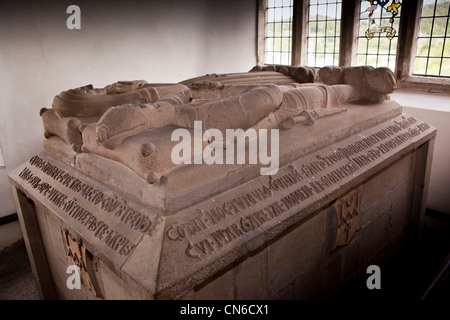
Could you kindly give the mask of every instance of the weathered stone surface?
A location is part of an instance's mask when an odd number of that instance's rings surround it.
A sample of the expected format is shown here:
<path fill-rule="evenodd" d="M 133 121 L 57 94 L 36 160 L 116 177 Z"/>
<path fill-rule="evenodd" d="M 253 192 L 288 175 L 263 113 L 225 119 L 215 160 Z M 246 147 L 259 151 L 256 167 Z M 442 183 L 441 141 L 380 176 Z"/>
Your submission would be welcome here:
<path fill-rule="evenodd" d="M 355 183 L 355 176 L 360 177 L 361 181 L 373 175 L 380 163 L 390 160 L 386 157 L 381 157 L 382 149 L 387 155 L 401 153 L 402 143 L 408 149 L 407 141 L 417 138 L 412 136 L 389 150 L 385 141 L 390 141 L 388 137 L 381 139 L 370 148 L 355 143 L 366 137 L 374 137 L 397 122 L 406 120 L 400 116 L 364 132 L 364 134 L 340 142 L 313 154 L 307 155 L 280 169 L 276 176 L 262 176 L 229 191 L 169 216 L 157 218 L 157 214 L 141 213 L 147 219 L 139 224 L 120 219 L 127 212 L 139 215 L 142 206 L 138 204 L 133 205 L 131 201 L 124 202 L 121 194 L 111 190 L 82 173 L 76 171 L 59 161 L 44 154 L 35 157 L 18 169 L 16 178 L 29 186 L 29 195 L 49 208 L 67 225 L 74 229 L 89 245 L 90 249 L 109 263 L 127 273 L 149 291 L 164 299 L 200 283 L 235 260 L 271 240 L 291 224 L 299 222 L 311 212 L 341 195 Z M 389 216 L 387 212 L 388 219 L 373 222 L 361 237 L 363 252 L 374 252 L 380 247 L 371 241 L 388 230 Z M 306 222 L 296 233 L 302 236 L 298 243 L 305 243 L 305 249 L 312 248 L 310 240 L 325 251 L 325 244 L 321 243 L 324 230 L 323 217 L 319 233 Z M 91 231 L 80 222 L 94 219 L 93 212 L 97 221 L 103 221 L 109 227 L 102 234 Z M 421 122 L 411 120 L 409 125 L 390 136 L 397 136 L 402 132 L 417 132 L 419 137 Z M 126 238 L 126 245 L 111 248 L 112 234 Z M 296 258 L 304 259 L 305 263 L 313 262 L 300 245 L 298 254 L 292 253 Z M 269 291 L 270 297 L 283 288 L 282 281 L 273 281 L 274 289 Z M 340 150 L 345 155 L 342 159 L 330 157 Z M 158 273 L 158 282 L 145 275 Z M 368 158 L 368 153 L 378 151 L 380 156 Z M 280 246 L 290 237 L 286 236 L 275 245 Z M 147 233 L 154 224 L 155 228 L 150 237 Z M 126 265 L 122 267 L 127 256 L 131 256 Z M 288 282 L 290 278 L 286 272 L 282 272 Z M 319 165 L 318 159 L 328 159 Z M 295 239 L 293 243 L 283 247 L 294 247 Z M 273 257 L 278 263 L 284 260 Z M 145 250 L 156 245 L 155 250 Z M 77 197 L 71 198 L 67 194 L 73 194 Z M 297 268 L 288 266 L 292 270 Z"/>
<path fill-rule="evenodd" d="M 402 231 L 402 230 L 407 224 L 406 218 L 407 218 L 409 210 L 408 196 L 407 193 L 403 193 L 400 197 L 395 200 L 391 205 L 391 214 L 390 227 L 391 235 L 395 235 Z"/>
<path fill-rule="evenodd" d="M 267 286 L 266 273 L 266 256 L 267 254 L 265 250 L 262 250 L 257 253 L 248 257 L 236 267 L 235 273 L 235 277 L 236 299 L 243 300 L 260 300 L 264 299 Z"/>
<path fill-rule="evenodd" d="M 424 184 L 428 163 L 418 161 L 416 149 L 434 138 L 435 128 L 402 112 L 401 106 L 393 101 L 382 101 L 393 88 L 391 83 L 372 96 L 367 91 L 367 83 L 357 85 L 355 80 L 370 73 L 375 78 L 391 74 L 368 68 L 344 69 L 341 77 L 337 70 L 328 70 L 330 85 L 293 83 L 300 74 L 307 78 L 311 76 L 309 69 L 272 66 L 244 74 L 214 75 L 189 80 L 180 85 L 147 86 L 145 82 L 119 83 L 96 92 L 91 87 L 82 89 L 81 99 L 95 100 L 93 112 L 100 119 L 96 122 L 81 121 L 78 129 L 68 123 L 91 111 L 68 104 L 56 111 L 46 110 L 42 116 L 59 118 L 45 127 L 50 135 L 45 141 L 45 150 L 10 173 L 11 184 L 34 202 L 39 224 L 59 297 L 95 298 L 91 291 L 84 289 L 79 295 L 65 288 L 68 249 L 59 241 L 66 231 L 87 250 L 86 260 L 91 259 L 90 275 L 98 284 L 98 291 L 103 299 L 279 299 L 327 296 L 352 276 L 362 272 L 361 264 L 378 259 L 395 233 L 396 239 L 406 230 L 413 202 L 422 203 L 417 185 Z M 196 135 L 195 121 L 210 116 L 210 124 L 221 130 L 232 128 L 278 130 L 285 120 L 293 121 L 289 129 L 279 130 L 279 142 L 267 141 L 267 148 L 278 147 L 279 156 L 276 173 L 261 174 L 262 163 L 173 163 L 171 153 L 177 141 L 171 141 L 171 134 L 180 127 L 192 136 Z M 126 105 L 103 110 L 98 101 L 141 90 L 149 91 L 153 101 L 128 101 Z M 83 146 L 73 149 L 73 134 L 81 134 Z M 200 140 L 200 149 L 214 141 Z M 358 220 L 349 219 L 348 212 L 357 213 Z M 188 159 L 196 160 L 195 151 Z M 252 101 L 258 103 L 251 111 Z"/>
<path fill-rule="evenodd" d="M 148 212 L 138 205 L 132 203 L 124 199 L 118 194 L 89 177 L 74 170 L 67 165 L 45 154 L 41 154 L 32 158 L 23 168 L 19 174 L 22 180 L 31 184 L 32 190 L 29 197 L 34 198 L 51 210 L 64 224 L 76 229 L 76 233 L 81 236 L 92 246 L 116 265 L 122 265 L 125 260 L 151 226 L 152 222 L 156 217 L 155 213 Z"/>
<path fill-rule="evenodd" d="M 57 258 L 63 262 L 67 262 L 67 254 L 66 249 L 64 245 L 63 235 L 60 224 L 53 218 L 48 214 L 44 214 L 46 215 L 41 215 L 46 218 L 47 226 L 51 244 L 47 247 L 52 249 L 50 250 Z"/>
<path fill-rule="evenodd" d="M 322 276 L 322 284 L 324 289 L 322 291 L 322 298 L 328 298 L 342 285 L 344 280 L 344 276 L 342 272 L 342 268 L 343 260 L 342 254 L 338 253 L 334 253 L 324 258 L 319 267 L 319 271 Z"/>
<path fill-rule="evenodd" d="M 391 166 L 387 168 L 383 171 L 378 174 L 365 186 L 366 190 L 363 194 L 363 202 L 368 206 L 369 206 L 380 198 L 380 194 L 384 195 L 388 195 L 388 191 L 394 189 L 395 185 L 404 181 L 407 177 L 411 175 L 412 165 L 412 155 L 410 154 L 400 160 L 400 163 Z"/>
<path fill-rule="evenodd" d="M 161 246 L 162 242 L 161 240 L 164 236 L 164 225 L 161 219 L 155 219 L 151 228 L 144 236 L 125 263 L 122 268 L 122 271 L 127 274 L 148 292 L 153 295 L 156 286 L 159 266 L 159 262 L 161 258 L 162 250 Z"/>
<path fill-rule="evenodd" d="M 138 299 L 139 297 L 131 290 L 127 287 L 117 274 L 104 264 L 100 264 L 101 273 L 103 278 L 103 283 L 104 287 L 103 289 L 105 293 L 105 299 L 110 300 L 121 300 Z"/>
<path fill-rule="evenodd" d="M 44 140 L 43 145 L 45 152 L 56 157 L 58 159 L 66 163 L 71 165 L 75 165 L 76 161 L 77 153 L 68 145 L 57 136 L 52 136 Z"/>
<path fill-rule="evenodd" d="M 290 284 L 282 289 L 278 292 L 272 296 L 270 296 L 270 299 L 273 300 L 293 300 L 294 298 L 294 285 L 295 284 L 291 283 Z"/>
<path fill-rule="evenodd" d="M 323 298 L 323 285 L 322 274 L 317 270 L 317 266 L 306 268 L 301 268 L 300 273 L 296 279 L 294 285 L 294 295 L 295 299 L 303 300 L 314 299 L 319 299 Z"/>
<path fill-rule="evenodd" d="M 234 292 L 234 270 L 232 269 L 222 274 L 212 282 L 206 284 L 198 289 L 195 293 L 195 298 L 199 300 L 230 300 L 235 299 Z"/>
<path fill-rule="evenodd" d="M 362 259 L 365 261 L 369 261 L 378 255 L 377 254 L 383 247 L 388 242 L 389 236 L 389 227 L 390 219 L 389 208 L 380 212 L 379 217 L 366 226 L 361 232 L 360 236 L 361 242 Z"/>
<path fill-rule="evenodd" d="M 157 100 L 161 97 L 174 92 L 187 89 L 183 84 L 150 84 L 143 80 L 137 81 L 120 81 L 104 87 L 105 88 L 94 88 L 90 85 L 68 90 L 62 92 L 54 98 L 52 105 L 55 111 L 60 117 L 81 116 L 98 116 L 103 114 L 108 108 L 127 103 L 131 103 L 143 99 L 149 102 L 153 102 Z"/>
<path fill-rule="evenodd" d="M 346 248 L 346 250 L 342 250 L 342 280 L 346 281 L 350 279 L 354 276 L 366 271 L 367 270 L 363 270 L 367 267 L 362 263 L 361 254 L 361 244 L 358 238 L 362 235 L 359 232 L 352 241 Z"/>
<path fill-rule="evenodd" d="M 269 294 L 272 296 L 290 283 L 297 277 L 297 270 L 307 269 L 316 264 L 318 259 L 325 253 L 324 234 L 324 216 L 323 212 L 309 219 L 270 246 L 268 248 L 268 274 L 271 275 L 268 280 L 269 290 Z"/>

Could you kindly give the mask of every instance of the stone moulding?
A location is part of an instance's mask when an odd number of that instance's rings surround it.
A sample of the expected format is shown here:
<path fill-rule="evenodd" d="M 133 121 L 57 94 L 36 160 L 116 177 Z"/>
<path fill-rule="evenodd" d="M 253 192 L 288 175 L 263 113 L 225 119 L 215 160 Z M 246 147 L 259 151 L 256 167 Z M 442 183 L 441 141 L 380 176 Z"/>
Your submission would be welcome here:
<path fill-rule="evenodd" d="M 131 278 L 148 291 L 150 297 L 161 299 L 173 298 L 185 291 L 191 289 L 281 234 L 288 229 L 341 196 L 402 156 L 418 147 L 435 134 L 435 129 L 419 120 L 407 115 L 400 115 L 343 139 L 315 150 L 311 147 L 298 158 L 289 157 L 289 164 L 283 165 L 275 176 L 260 176 L 189 206 L 169 215 L 157 210 L 150 210 L 146 204 L 130 198 L 115 188 L 95 180 L 84 173 L 44 153 L 34 157 L 11 173 L 10 179 L 15 188 L 21 190 L 36 203 L 42 203 L 65 225 L 84 241 L 89 251 L 105 260 L 123 277 Z M 112 233 L 116 238 L 116 242 L 112 242 Z"/>
<path fill-rule="evenodd" d="M 176 299 L 204 284 L 250 255 L 263 249 L 296 227 L 330 207 L 335 208 L 339 222 L 328 237 L 333 237 L 328 252 L 347 245 L 360 230 L 361 220 L 349 221 L 350 215 L 359 213 L 365 183 L 407 154 L 414 152 L 435 138 L 436 129 L 424 122 L 402 112 L 402 107 L 387 96 L 395 87 L 391 71 L 368 67 L 342 68 L 326 67 L 317 76 L 311 68 L 277 66 L 260 66 L 245 74 L 208 75 L 175 84 L 149 84 L 144 81 L 119 82 L 101 89 L 88 86 L 59 94 L 52 109 L 42 109 L 41 114 L 45 129 L 44 151 L 28 160 L 9 174 L 25 235 L 31 232 L 30 239 L 46 232 L 41 215 L 56 223 L 59 235 L 70 234 L 73 239 L 69 246 L 73 252 L 77 242 L 82 250 L 91 289 L 99 296 L 108 298 L 96 266 L 106 266 L 126 286 L 139 289 L 139 297 L 149 299 Z M 215 125 L 224 124 L 210 112 L 214 110 L 230 125 L 243 124 L 258 128 L 279 129 L 279 170 L 274 175 L 261 175 L 261 164 L 174 164 L 170 153 L 176 142 L 170 140 L 172 131 L 181 126 L 192 134 L 199 114 Z M 49 290 L 43 279 L 50 278 L 45 256 L 54 249 L 43 243 L 26 240 L 39 284 Z M 245 111 L 253 105 L 249 101 L 258 101 L 255 108 L 265 107 L 246 116 Z M 224 105 L 235 109 L 245 120 L 223 110 Z M 338 205 L 341 198 L 348 203 L 349 213 Z M 49 259 L 50 269 L 55 268 L 54 260 Z M 358 201 L 352 203 L 355 190 Z M 313 83 L 319 77 L 324 83 Z M 418 204 L 422 205 L 423 197 L 419 196 Z M 59 238 L 54 233 L 49 238 Z"/>

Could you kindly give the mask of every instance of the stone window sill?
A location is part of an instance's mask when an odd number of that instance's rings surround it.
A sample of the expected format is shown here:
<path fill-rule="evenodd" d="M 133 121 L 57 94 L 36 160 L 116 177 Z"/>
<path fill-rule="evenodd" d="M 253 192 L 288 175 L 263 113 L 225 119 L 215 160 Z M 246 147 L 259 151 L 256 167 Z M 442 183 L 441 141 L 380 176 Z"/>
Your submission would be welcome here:
<path fill-rule="evenodd" d="M 422 76 L 411 76 L 406 79 L 399 81 L 399 89 L 406 91 L 416 92 L 418 91 L 422 92 L 431 93 L 450 94 L 450 78 L 435 77 L 427 76 L 428 77 Z"/>
<path fill-rule="evenodd" d="M 428 110 L 450 112 L 450 91 L 446 94 L 440 93 L 433 93 L 413 90 L 405 89 L 402 87 L 394 91 L 390 96 L 391 99 L 394 100 L 404 107 L 409 107 Z"/>

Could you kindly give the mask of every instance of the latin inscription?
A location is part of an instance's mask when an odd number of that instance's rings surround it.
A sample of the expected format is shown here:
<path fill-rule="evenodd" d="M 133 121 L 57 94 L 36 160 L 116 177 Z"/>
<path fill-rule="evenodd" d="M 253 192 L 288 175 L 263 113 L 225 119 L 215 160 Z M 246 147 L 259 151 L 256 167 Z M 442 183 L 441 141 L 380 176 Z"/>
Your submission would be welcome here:
<path fill-rule="evenodd" d="M 146 233 L 152 225 L 152 221 L 145 215 L 128 206 L 126 200 L 120 198 L 116 195 L 108 195 L 100 191 L 94 187 L 80 180 L 69 173 L 46 160 L 38 156 L 35 156 L 28 161 L 30 166 L 38 169 L 56 182 L 73 192 L 70 197 L 54 185 L 44 181 L 29 168 L 25 167 L 19 175 L 19 178 L 26 182 L 34 189 L 56 206 L 60 211 L 76 221 L 96 238 L 101 241 L 108 247 L 120 255 L 127 256 L 134 249 L 135 244 L 120 232 L 112 227 L 106 222 L 98 218 L 96 214 L 91 212 L 83 206 L 77 198 L 82 198 L 98 210 L 106 213 L 125 227 L 140 233 Z"/>
<path fill-rule="evenodd" d="M 256 188 L 232 198 L 218 201 L 219 203 L 209 207 L 196 208 L 186 221 L 175 221 L 166 228 L 166 237 L 172 241 L 182 241 L 186 243 L 186 256 L 195 259 L 203 259 L 232 243 L 237 241 L 249 233 L 276 221 L 282 214 L 288 211 L 292 214 L 299 212 L 304 205 L 315 196 L 320 196 L 344 179 L 354 175 L 378 159 L 428 130 L 430 126 L 425 123 L 418 123 L 414 117 L 402 117 L 380 130 L 366 136 L 360 135 L 360 139 L 352 143 L 340 147 L 327 154 L 318 154 L 297 167 L 290 165 L 288 172 L 284 171 L 275 176 L 269 176 L 265 182 L 260 182 Z"/>

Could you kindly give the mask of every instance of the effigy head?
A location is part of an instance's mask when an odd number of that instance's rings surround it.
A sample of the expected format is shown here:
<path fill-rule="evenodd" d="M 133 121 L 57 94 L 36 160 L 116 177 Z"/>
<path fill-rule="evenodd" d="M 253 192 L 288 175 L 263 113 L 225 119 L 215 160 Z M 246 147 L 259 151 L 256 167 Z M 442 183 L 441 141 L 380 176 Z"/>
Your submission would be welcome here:
<path fill-rule="evenodd" d="M 291 77 L 298 83 L 314 83 L 316 75 L 314 68 L 305 66 L 299 66 L 277 65 L 259 65 L 252 68 L 249 72 L 262 71 L 269 71 L 278 72 Z"/>
<path fill-rule="evenodd" d="M 368 89 L 381 94 L 389 94 L 393 92 L 397 87 L 395 77 L 392 71 L 388 68 L 384 67 L 374 68 L 368 70 L 364 78 L 364 82 L 366 83 Z"/>
<path fill-rule="evenodd" d="M 221 91 L 223 90 L 224 86 L 221 82 L 210 81 L 204 80 L 206 81 L 198 81 L 193 83 L 190 87 L 190 92 L 189 92 L 192 104 L 198 104 L 202 103 L 206 101 L 211 101 L 220 100 L 222 97 Z"/>
<path fill-rule="evenodd" d="M 93 88 L 93 86 L 92 85 L 89 85 L 85 86 L 73 89 L 72 92 L 81 96 L 91 96 L 102 95 L 106 95 L 108 94 L 106 90 L 103 88 Z"/>
<path fill-rule="evenodd" d="M 119 94 L 133 91 L 144 88 L 148 83 L 148 82 L 144 80 L 134 80 L 132 81 L 119 81 L 110 85 L 105 86 L 105 88 L 104 88 L 108 94 Z"/>
<path fill-rule="evenodd" d="M 329 85 L 342 84 L 344 83 L 343 76 L 343 68 L 334 66 L 327 66 L 320 69 L 319 70 L 319 76 L 322 81 L 326 84 Z"/>
<path fill-rule="evenodd" d="M 344 83 L 352 86 L 362 101 L 373 103 L 381 102 L 388 99 L 388 94 L 392 93 L 397 87 L 395 77 L 393 73 L 390 69 L 385 67 L 375 68 L 371 66 L 361 66 L 357 67 L 353 67 L 343 68 L 343 73 L 342 78 Z"/>
<path fill-rule="evenodd" d="M 392 93 L 397 88 L 396 81 L 394 74 L 389 68 L 383 67 L 375 68 L 371 66 L 345 67 L 327 66 L 319 69 L 319 76 L 324 83 L 328 85 L 345 84 L 352 86 L 362 101 L 371 102 L 381 102 L 386 100 L 388 94 Z"/>

